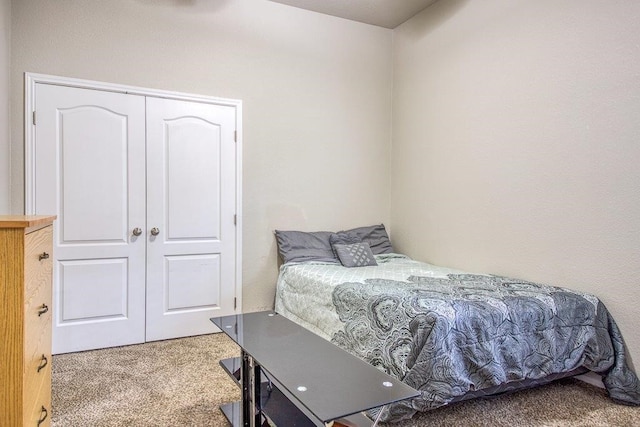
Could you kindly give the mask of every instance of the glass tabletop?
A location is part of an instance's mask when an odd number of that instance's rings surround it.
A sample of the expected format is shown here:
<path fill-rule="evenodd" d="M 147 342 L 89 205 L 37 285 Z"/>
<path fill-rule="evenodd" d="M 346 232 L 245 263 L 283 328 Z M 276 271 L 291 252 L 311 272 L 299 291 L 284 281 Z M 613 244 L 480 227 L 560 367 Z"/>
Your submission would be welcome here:
<path fill-rule="evenodd" d="M 297 400 L 320 420 L 326 422 L 387 404 L 417 396 L 419 393 L 414 389 L 311 332 L 280 315 L 270 312 L 258 312 L 214 318 L 210 320 L 239 345 L 247 353 L 259 363 L 264 371 L 280 383 Z"/>

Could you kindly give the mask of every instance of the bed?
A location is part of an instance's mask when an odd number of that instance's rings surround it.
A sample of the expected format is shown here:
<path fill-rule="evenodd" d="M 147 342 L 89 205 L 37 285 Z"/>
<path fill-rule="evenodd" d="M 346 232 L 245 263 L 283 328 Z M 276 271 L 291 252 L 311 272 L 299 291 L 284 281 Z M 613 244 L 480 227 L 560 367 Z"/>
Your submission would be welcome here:
<path fill-rule="evenodd" d="M 391 422 L 409 418 L 417 411 L 426 411 L 458 401 L 542 384 L 562 377 L 591 371 L 602 375 L 603 382 L 611 398 L 618 402 L 631 405 L 640 405 L 640 384 L 634 372 L 628 367 L 623 339 L 615 322 L 603 304 L 595 296 L 563 288 L 492 275 L 469 273 L 416 261 L 394 252 L 382 224 L 334 233 L 322 232 L 312 233 L 277 231 L 278 248 L 283 260 L 277 284 L 275 309 L 279 313 L 421 391 L 420 398 L 391 405 L 384 410 L 382 420 Z"/>

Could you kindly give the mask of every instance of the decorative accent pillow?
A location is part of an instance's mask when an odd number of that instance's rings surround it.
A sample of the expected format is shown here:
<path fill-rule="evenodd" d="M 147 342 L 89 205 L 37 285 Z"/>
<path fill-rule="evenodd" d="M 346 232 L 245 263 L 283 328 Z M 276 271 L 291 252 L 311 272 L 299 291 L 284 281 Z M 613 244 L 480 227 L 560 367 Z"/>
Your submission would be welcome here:
<path fill-rule="evenodd" d="M 279 254 L 281 256 L 283 263 L 296 262 L 308 262 L 312 261 L 340 264 L 334 253 L 329 240 L 331 233 L 323 231 L 317 232 L 287 231 L 275 230 Z"/>
<path fill-rule="evenodd" d="M 334 248 L 342 265 L 346 267 L 353 267 L 374 266 L 378 265 L 368 243 L 364 242 L 359 243 L 347 244 L 336 244 L 332 246 Z"/>
<path fill-rule="evenodd" d="M 394 251 L 385 228 L 383 224 L 376 225 L 356 228 L 340 232 L 336 234 L 352 237 L 368 243 L 372 252 L 377 255 L 380 254 L 392 253 Z"/>

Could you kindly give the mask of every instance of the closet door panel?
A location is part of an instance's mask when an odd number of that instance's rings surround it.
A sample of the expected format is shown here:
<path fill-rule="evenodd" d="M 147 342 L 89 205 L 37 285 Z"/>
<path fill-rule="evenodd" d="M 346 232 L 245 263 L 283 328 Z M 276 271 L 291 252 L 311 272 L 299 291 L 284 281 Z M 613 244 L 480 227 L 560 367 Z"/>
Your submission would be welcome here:
<path fill-rule="evenodd" d="M 134 95 L 45 84 L 36 84 L 36 111 L 38 119 L 36 126 L 35 185 L 35 213 L 56 213 L 58 218 L 54 233 L 54 262 L 53 353 L 60 353 L 144 342 L 145 336 L 145 240 L 132 234 L 135 228 L 145 229 L 145 108 L 144 97 Z"/>
<path fill-rule="evenodd" d="M 205 239 L 220 240 L 220 158 L 222 129 L 219 124 L 210 123 L 204 120 L 189 117 L 165 121 L 165 138 L 166 150 L 165 165 L 167 200 L 167 240 L 172 241 L 181 241 L 197 239 Z M 184 207 L 189 207 L 190 215 L 184 215 Z"/>
<path fill-rule="evenodd" d="M 63 261 L 59 262 L 60 281 L 61 285 L 59 306 L 61 311 L 57 317 L 64 323 L 69 323 L 77 321 L 83 321 L 87 319 L 102 320 L 126 319 L 128 312 L 128 293 L 130 284 L 127 276 L 128 264 L 126 258 L 112 258 L 108 259 L 80 260 Z M 100 296 L 100 304 L 88 305 L 84 304 L 87 292 Z M 87 277 L 91 277 L 91 281 L 87 283 Z"/>
<path fill-rule="evenodd" d="M 165 257 L 165 288 L 167 292 L 166 299 L 166 312 L 178 311 L 196 307 L 215 307 L 220 305 L 220 256 L 216 254 L 207 254 L 203 255 L 182 255 Z"/>
<path fill-rule="evenodd" d="M 61 224 L 61 242 L 66 243 L 98 241 L 115 241 L 127 243 L 127 195 L 128 159 L 127 116 L 101 107 L 91 106 L 80 106 L 61 110 L 58 114 L 58 121 L 61 132 L 60 206 L 63 217 Z"/>
<path fill-rule="evenodd" d="M 213 316 L 225 315 L 234 313 L 235 281 L 235 228 L 234 224 L 235 204 L 235 108 L 225 106 L 147 97 L 147 221 L 149 230 L 156 229 L 158 234 L 148 234 L 147 287 L 147 341 L 207 333 L 215 330 L 208 319 Z"/>

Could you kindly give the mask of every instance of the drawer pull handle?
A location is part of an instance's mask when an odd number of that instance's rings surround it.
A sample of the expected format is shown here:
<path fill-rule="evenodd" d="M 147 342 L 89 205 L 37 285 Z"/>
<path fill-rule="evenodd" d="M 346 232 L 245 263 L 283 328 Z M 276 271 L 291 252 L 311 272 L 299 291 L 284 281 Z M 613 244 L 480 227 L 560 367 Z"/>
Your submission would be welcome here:
<path fill-rule="evenodd" d="M 41 358 L 41 362 L 37 369 L 38 374 L 42 369 L 46 367 L 48 363 L 48 361 L 47 357 L 43 354 Z"/>
<path fill-rule="evenodd" d="M 39 426 L 46 420 L 48 416 L 48 412 L 46 408 L 43 405 L 41 408 L 41 414 L 39 419 L 37 423 L 37 426 Z"/>
<path fill-rule="evenodd" d="M 44 252 L 43 253 L 39 255 L 39 261 L 41 261 L 49 258 L 51 256 L 48 253 Z"/>
<path fill-rule="evenodd" d="M 39 317 L 47 312 L 48 312 L 49 308 L 46 304 L 41 304 L 43 305 L 39 307 L 38 311 L 38 315 Z"/>

